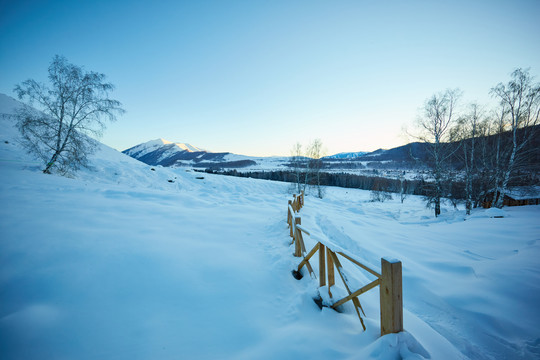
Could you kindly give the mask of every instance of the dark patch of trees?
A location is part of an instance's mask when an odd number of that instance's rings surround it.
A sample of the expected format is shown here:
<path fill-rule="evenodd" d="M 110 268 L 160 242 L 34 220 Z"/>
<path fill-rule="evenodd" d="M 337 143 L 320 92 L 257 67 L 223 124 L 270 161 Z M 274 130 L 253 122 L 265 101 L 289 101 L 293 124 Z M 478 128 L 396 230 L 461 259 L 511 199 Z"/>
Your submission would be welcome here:
<path fill-rule="evenodd" d="M 189 165 L 195 168 L 205 168 L 213 171 L 217 171 L 228 168 L 232 169 L 237 168 L 242 168 L 250 166 L 257 165 L 256 161 L 250 160 L 237 160 L 239 161 L 219 162 L 217 163 L 201 162 Z"/>
<path fill-rule="evenodd" d="M 320 180 L 321 186 L 333 186 L 400 194 L 402 199 L 407 195 L 413 195 L 428 196 L 434 185 L 434 182 L 426 181 L 420 177 L 413 179 L 400 179 L 388 178 L 380 176 L 360 175 L 343 172 L 337 173 L 321 172 Z M 217 168 L 198 169 L 194 169 L 194 171 L 214 174 L 257 179 L 296 183 L 296 175 L 294 171 L 288 170 L 262 171 L 243 172 L 235 169 L 226 170 L 222 168 Z M 453 173 L 453 175 L 442 183 L 444 197 L 450 199 L 455 205 L 457 201 L 466 200 L 466 182 L 457 176 L 457 173 Z M 532 183 L 538 183 L 538 178 L 536 174 L 529 172 L 522 172 L 520 176 L 514 177 L 510 183 L 510 186 L 521 186 L 528 185 Z M 476 196 L 474 204 L 475 207 L 480 206 L 483 200 L 483 196 Z M 474 188 L 480 188 L 480 179 L 475 179 Z"/>
<path fill-rule="evenodd" d="M 369 176 L 353 174 L 343 172 L 339 173 L 335 173 L 321 172 L 320 180 L 321 186 L 334 186 L 367 190 L 371 190 L 376 189 L 380 191 L 400 193 L 402 184 L 400 179 L 392 179 L 376 176 Z M 231 176 L 259 179 L 296 183 L 296 174 L 292 171 L 264 171 L 242 172 L 235 169 L 231 170 L 215 169 L 208 168 L 204 170 L 193 169 L 196 171 Z M 419 180 L 403 180 L 403 184 L 404 192 L 408 194 L 420 195 L 424 195 L 425 180 L 417 179 Z"/>

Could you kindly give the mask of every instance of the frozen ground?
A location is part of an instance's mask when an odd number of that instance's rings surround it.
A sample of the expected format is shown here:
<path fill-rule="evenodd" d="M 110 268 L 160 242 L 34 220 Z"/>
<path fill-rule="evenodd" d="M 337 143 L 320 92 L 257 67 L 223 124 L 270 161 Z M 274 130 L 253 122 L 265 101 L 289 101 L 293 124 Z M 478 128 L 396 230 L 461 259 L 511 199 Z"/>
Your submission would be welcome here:
<path fill-rule="evenodd" d="M 369 203 L 369 191 L 329 188 L 323 201 L 309 195 L 301 212 L 303 225 L 317 237 L 331 240 L 378 270 L 382 255 L 403 260 L 405 333 L 380 337 L 378 289 L 359 296 L 367 315 L 365 333 L 352 309 L 346 305 L 341 313 L 319 308 L 311 299 L 317 295 L 317 281 L 307 276 L 297 282 L 290 273 L 299 260 L 293 257 L 285 221 L 287 199 L 291 198 L 288 184 L 205 174 L 187 172 L 181 169 L 152 168 L 104 146 L 92 159 L 92 169 L 82 171 L 75 179 L 42 174 L 34 160 L 20 151 L 8 119 L 0 122 L 0 352 L 2 359 L 453 359 L 540 359 L 540 206 L 503 209 L 502 213 L 477 209 L 469 218 L 448 206 L 437 220 L 417 197 L 378 203 Z M 346 266 L 352 282 L 364 285 L 369 277 Z M 316 242 L 310 238 L 305 238 L 308 248 Z"/>

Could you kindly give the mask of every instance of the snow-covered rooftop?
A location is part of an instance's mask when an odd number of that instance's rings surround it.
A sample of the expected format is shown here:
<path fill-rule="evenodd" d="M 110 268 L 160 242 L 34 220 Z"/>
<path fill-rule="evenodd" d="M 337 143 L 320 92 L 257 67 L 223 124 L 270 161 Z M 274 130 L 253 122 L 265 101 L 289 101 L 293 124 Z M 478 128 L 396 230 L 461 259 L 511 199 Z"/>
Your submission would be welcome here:
<path fill-rule="evenodd" d="M 515 200 L 540 199 L 540 186 L 522 186 L 520 187 L 510 187 L 507 192 L 506 195 L 511 198 Z"/>

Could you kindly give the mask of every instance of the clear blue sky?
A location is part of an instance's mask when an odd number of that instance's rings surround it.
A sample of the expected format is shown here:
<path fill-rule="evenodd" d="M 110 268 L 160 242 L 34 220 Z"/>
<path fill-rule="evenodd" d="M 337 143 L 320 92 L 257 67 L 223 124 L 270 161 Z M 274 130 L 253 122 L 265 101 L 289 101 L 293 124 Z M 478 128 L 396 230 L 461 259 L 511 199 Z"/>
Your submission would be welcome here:
<path fill-rule="evenodd" d="M 287 155 L 295 141 L 305 143 L 320 137 L 329 154 L 346 151 L 365 151 L 398 146 L 406 141 L 402 135 L 402 125 L 413 123 L 427 97 L 443 89 L 459 87 L 464 91 L 463 101 L 490 102 L 489 89 L 498 83 L 508 81 L 510 72 L 517 67 L 531 68 L 531 74 L 540 78 L 540 1 L 312 1 L 247 0 L 243 1 L 112 1 L 35 1 L 0 1 L 0 92 L 13 96 L 13 85 L 29 78 L 45 81 L 48 65 L 55 54 L 65 55 L 70 62 L 105 74 L 116 87 L 113 97 L 121 101 L 128 112 L 109 126 L 101 142 L 120 150 L 160 137 L 177 142 L 186 142 L 213 151 L 228 151 L 249 155 Z"/>

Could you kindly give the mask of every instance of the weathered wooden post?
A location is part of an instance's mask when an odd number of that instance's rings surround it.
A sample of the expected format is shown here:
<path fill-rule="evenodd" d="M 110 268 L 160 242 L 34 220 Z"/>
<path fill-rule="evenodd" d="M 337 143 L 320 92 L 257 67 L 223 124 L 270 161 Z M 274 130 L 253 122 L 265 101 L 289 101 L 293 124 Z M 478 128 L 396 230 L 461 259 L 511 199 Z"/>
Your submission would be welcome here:
<path fill-rule="evenodd" d="M 326 248 L 327 257 L 326 255 L 327 261 L 327 265 L 328 283 L 328 287 L 329 297 L 332 298 L 331 288 L 334 284 L 335 286 L 334 264 L 333 260 L 329 253 L 330 249 Z"/>
<path fill-rule="evenodd" d="M 287 222 L 290 226 L 292 224 L 291 219 L 291 215 L 290 208 L 292 205 L 292 201 L 290 200 L 288 200 L 287 215 Z"/>
<path fill-rule="evenodd" d="M 295 217 L 294 209 L 292 209 L 292 203 L 290 199 L 288 208 L 289 214 L 289 221 L 290 235 L 294 240 L 294 232 L 293 234 L 294 228 L 294 224 L 293 224 Z"/>
<path fill-rule="evenodd" d="M 297 257 L 301 257 L 302 255 L 301 242 L 301 238 L 302 236 L 301 231 L 296 228 L 296 225 L 301 225 L 301 218 L 296 216 L 295 221 L 295 227 L 294 225 L 295 230 L 294 237 L 295 247 L 295 251 L 294 256 Z"/>
<path fill-rule="evenodd" d="M 393 259 L 388 259 L 381 258 L 381 267 L 382 273 L 380 287 L 380 300 L 381 322 L 381 336 L 391 333 L 397 333 L 403 331 L 403 310 L 402 287 L 402 265 L 401 261 Z"/>
<path fill-rule="evenodd" d="M 326 246 L 321 243 L 320 242 L 319 249 L 319 278 L 320 282 L 319 286 L 321 287 L 326 285 L 326 267 L 325 260 Z"/>

